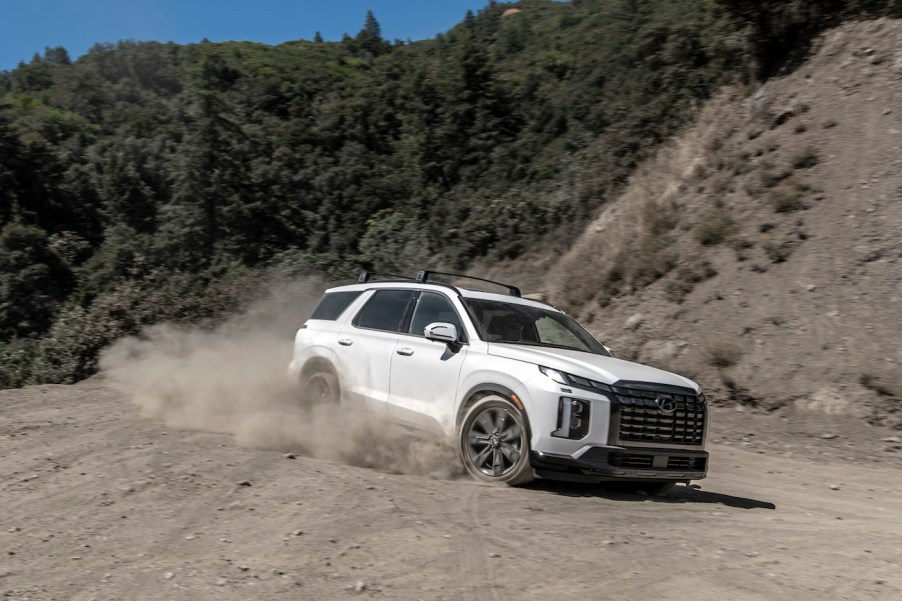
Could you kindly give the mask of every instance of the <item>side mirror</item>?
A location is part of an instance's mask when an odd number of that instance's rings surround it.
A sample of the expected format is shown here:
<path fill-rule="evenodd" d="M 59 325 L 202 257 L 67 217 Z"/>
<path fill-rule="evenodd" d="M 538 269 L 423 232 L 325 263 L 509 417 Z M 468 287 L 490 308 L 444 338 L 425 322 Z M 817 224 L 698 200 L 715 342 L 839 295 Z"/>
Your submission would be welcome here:
<path fill-rule="evenodd" d="M 450 323 L 442 322 L 434 322 L 426 326 L 424 330 L 425 337 L 429 340 L 446 343 L 454 343 L 458 341 L 458 334 L 456 326 Z"/>
<path fill-rule="evenodd" d="M 607 345 L 602 345 L 606 351 L 610 354 L 611 357 L 615 357 L 615 354 L 612 348 L 605 346 Z"/>

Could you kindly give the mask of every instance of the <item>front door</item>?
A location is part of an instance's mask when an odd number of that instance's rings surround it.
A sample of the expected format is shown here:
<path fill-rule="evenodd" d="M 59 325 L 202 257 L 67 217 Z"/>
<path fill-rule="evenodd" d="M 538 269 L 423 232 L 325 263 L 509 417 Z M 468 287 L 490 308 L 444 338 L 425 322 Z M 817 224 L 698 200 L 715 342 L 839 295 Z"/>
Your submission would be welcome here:
<path fill-rule="evenodd" d="M 389 417 L 413 426 L 441 432 L 450 432 L 453 421 L 458 382 L 467 349 L 466 344 L 454 345 L 428 340 L 424 337 L 424 329 L 429 323 L 440 322 L 451 323 L 457 327 L 459 335 L 463 336 L 462 322 L 449 298 L 441 293 L 424 291 L 418 296 L 406 331 L 399 334 L 391 359 L 390 391 L 388 402 Z"/>

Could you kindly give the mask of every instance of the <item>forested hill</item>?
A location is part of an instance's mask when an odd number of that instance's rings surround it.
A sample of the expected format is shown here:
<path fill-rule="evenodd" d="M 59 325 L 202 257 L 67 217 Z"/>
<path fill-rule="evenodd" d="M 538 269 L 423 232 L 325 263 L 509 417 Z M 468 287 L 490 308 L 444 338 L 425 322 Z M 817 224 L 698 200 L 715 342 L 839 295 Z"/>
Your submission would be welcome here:
<path fill-rule="evenodd" d="M 383 40 L 377 18 L 368 13 L 360 32 L 339 42 L 295 40 L 276 46 L 239 42 L 181 45 L 150 42 L 97 45 L 74 63 L 63 48 L 54 48 L 0 77 L 0 387 L 35 381 L 68 381 L 90 374 L 97 350 L 110 339 L 161 319 L 192 320 L 228 310 L 264 269 L 321 269 L 344 276 L 362 267 L 406 271 L 426 264 L 464 268 L 473 258 L 511 258 L 536 245 L 564 245 L 648 153 L 695 115 L 696 110 L 720 83 L 764 76 L 824 24 L 848 16 L 899 10 L 893 0 L 759 2 L 700 0 L 584 0 L 567 3 L 534 0 L 513 4 L 491 3 L 436 39 L 412 43 Z"/>

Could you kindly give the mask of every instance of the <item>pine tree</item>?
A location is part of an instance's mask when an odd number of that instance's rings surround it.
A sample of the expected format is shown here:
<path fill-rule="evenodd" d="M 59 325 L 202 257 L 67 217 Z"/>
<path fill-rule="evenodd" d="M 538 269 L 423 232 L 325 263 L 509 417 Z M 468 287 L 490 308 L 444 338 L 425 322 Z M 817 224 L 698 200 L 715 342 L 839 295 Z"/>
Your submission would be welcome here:
<path fill-rule="evenodd" d="M 368 10 L 363 28 L 360 30 L 355 39 L 360 49 L 375 55 L 379 55 L 389 47 L 384 40 L 381 35 L 381 27 L 376 19 L 372 10 Z"/>
<path fill-rule="evenodd" d="M 363 31 L 370 39 L 381 40 L 381 27 L 376 19 L 372 10 L 368 10 L 362 32 Z"/>

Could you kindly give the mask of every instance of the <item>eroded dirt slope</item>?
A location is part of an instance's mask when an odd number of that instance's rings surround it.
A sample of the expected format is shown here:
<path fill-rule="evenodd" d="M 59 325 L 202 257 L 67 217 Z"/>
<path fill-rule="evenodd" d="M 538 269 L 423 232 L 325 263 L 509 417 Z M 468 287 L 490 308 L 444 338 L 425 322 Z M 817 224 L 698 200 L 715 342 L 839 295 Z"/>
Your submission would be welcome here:
<path fill-rule="evenodd" d="M 546 484 L 520 489 L 488 487 L 466 479 L 431 479 L 285 455 L 288 450 L 242 449 L 231 436 L 174 429 L 140 416 L 137 406 L 97 378 L 72 386 L 44 386 L 0 392 L 1 527 L 0 594 L 13 599 L 464 599 L 647 599 L 751 600 L 898 599 L 902 594 L 899 547 L 902 530 L 902 475 L 890 431 L 866 426 L 859 421 L 826 417 L 818 422 L 718 410 L 714 416 L 712 475 L 697 488 L 681 488 L 662 500 L 620 493 L 596 487 Z"/>
<path fill-rule="evenodd" d="M 823 412 L 852 415 L 902 426 L 902 347 L 897 343 L 902 335 L 902 143 L 902 21 L 884 20 L 850 23 L 829 32 L 816 44 L 812 58 L 789 74 L 771 80 L 754 90 L 726 90 L 702 111 L 700 120 L 638 170 L 623 195 L 608 205 L 568 254 L 549 268 L 546 295 L 580 315 L 600 337 L 628 358 L 636 358 L 695 377 L 716 398 L 770 409 L 791 404 Z"/>

